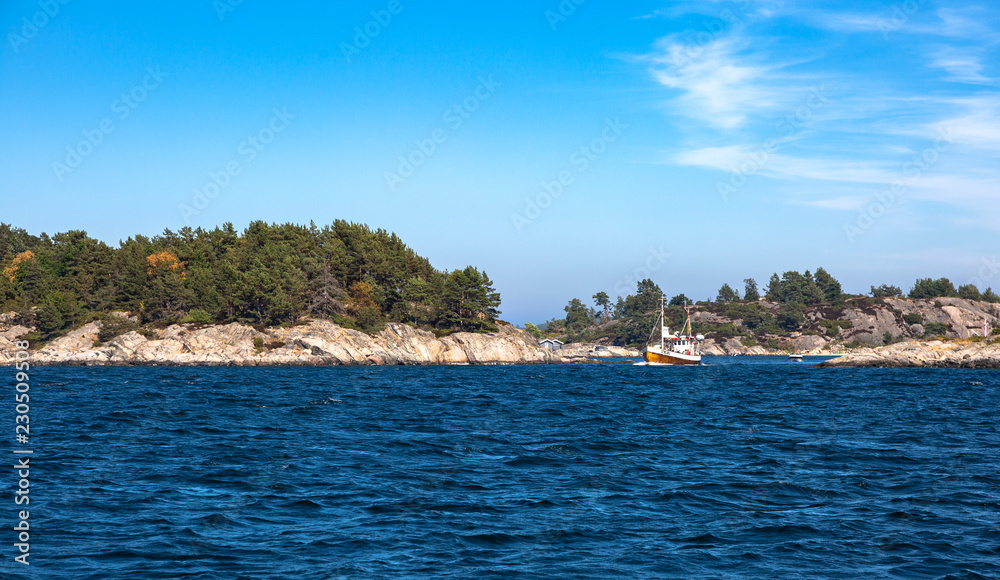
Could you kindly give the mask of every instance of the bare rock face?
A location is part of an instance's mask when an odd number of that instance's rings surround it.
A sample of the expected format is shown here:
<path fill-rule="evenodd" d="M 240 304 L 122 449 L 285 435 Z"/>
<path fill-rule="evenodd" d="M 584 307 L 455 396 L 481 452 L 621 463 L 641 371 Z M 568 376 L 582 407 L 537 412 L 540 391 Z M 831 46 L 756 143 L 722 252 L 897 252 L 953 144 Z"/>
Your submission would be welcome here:
<path fill-rule="evenodd" d="M 10 341 L 13 341 L 22 336 L 32 331 L 32 329 L 19 325 L 15 325 L 0 332 L 0 337 Z"/>
<path fill-rule="evenodd" d="M 767 349 L 761 346 L 745 347 L 739 338 L 734 337 L 727 339 L 720 343 L 713 339 L 708 339 L 703 343 L 702 350 L 702 355 L 715 356 L 746 355 L 753 355 L 755 356 L 768 354 Z"/>
<path fill-rule="evenodd" d="M 99 349 L 94 349 L 93 345 L 96 340 L 101 325 L 97 322 L 91 322 L 51 342 L 32 356 L 32 360 L 37 364 L 63 364 L 98 363 L 107 361 L 106 353 Z"/>
<path fill-rule="evenodd" d="M 790 340 L 792 348 L 798 351 L 819 351 L 828 342 L 821 337 L 813 335 L 801 335 Z"/>
<path fill-rule="evenodd" d="M 236 323 L 216 326 L 173 325 L 148 338 L 136 332 L 126 333 L 100 346 L 94 346 L 100 326 L 99 322 L 90 323 L 50 343 L 32 355 L 34 364 L 89 365 L 360 365 L 434 364 L 495 364 L 564 362 L 558 355 L 540 347 L 533 337 L 508 325 L 493 334 L 456 333 L 439 339 L 429 332 L 393 322 L 375 337 L 322 320 L 312 320 L 305 324 L 288 328 L 275 328 L 260 332 L 251 327 Z M 13 344 L 0 343 L 0 356 L 13 349 Z"/>
<path fill-rule="evenodd" d="M 555 352 L 558 356 L 567 361 L 581 362 L 591 360 L 613 358 L 636 358 L 643 354 L 639 350 L 622 347 L 604 345 L 600 345 L 592 343 L 571 343 L 563 346 L 561 350 Z M 599 345 L 602 350 L 596 350 Z"/>
<path fill-rule="evenodd" d="M 956 341 L 952 342 L 932 341 L 903 343 L 871 349 L 863 349 L 819 364 L 823 367 L 863 367 L 896 368 L 1000 368 L 1000 344 L 989 344 L 985 342 L 972 343 Z"/>

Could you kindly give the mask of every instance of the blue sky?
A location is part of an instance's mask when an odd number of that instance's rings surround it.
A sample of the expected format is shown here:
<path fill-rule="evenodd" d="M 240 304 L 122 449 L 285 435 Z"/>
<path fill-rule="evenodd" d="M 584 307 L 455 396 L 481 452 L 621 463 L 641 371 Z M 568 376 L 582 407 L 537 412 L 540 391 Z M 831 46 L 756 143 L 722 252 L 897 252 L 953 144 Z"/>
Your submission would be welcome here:
<path fill-rule="evenodd" d="M 38 233 L 82 229 L 111 244 L 137 233 L 256 220 L 328 223 L 340 218 L 392 230 L 442 270 L 475 265 L 487 271 L 503 295 L 503 318 L 518 323 L 558 317 L 569 299 L 633 291 L 635 278 L 650 277 L 669 293 L 707 299 L 725 282 L 740 286 L 747 276 L 764 283 L 771 273 L 825 267 L 853 293 L 886 282 L 908 288 L 917 276 L 942 276 L 1000 290 L 1000 163 L 1000 9 L 990 2 L 812 2 L 752 1 L 632 2 L 627 8 L 596 0 L 516 2 L 470 9 L 468 3 L 386 0 L 294 7 L 255 1 L 180 2 L 168 5 L 44 0 L 0 4 L 0 113 L 7 137 L 3 142 L 0 220 Z"/>

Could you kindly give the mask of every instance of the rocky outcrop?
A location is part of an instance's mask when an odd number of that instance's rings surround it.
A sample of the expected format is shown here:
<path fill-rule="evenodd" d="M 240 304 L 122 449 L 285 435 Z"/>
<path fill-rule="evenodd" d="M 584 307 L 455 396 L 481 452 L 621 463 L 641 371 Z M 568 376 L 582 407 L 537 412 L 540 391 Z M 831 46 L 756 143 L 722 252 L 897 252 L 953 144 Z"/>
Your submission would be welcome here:
<path fill-rule="evenodd" d="M 556 352 L 562 359 L 576 362 L 580 362 L 590 360 L 599 360 L 615 358 L 636 358 L 641 356 L 641 351 L 624 347 L 609 346 L 592 343 L 571 343 L 563 346 L 562 349 Z"/>
<path fill-rule="evenodd" d="M 1000 344 L 995 343 L 964 341 L 935 341 L 926 342 L 909 342 L 874 348 L 859 349 L 843 356 L 823 362 L 818 365 L 824 367 L 863 367 L 896 368 L 1000 368 Z"/>
<path fill-rule="evenodd" d="M 252 327 L 236 323 L 214 326 L 174 325 L 158 331 L 128 332 L 104 344 L 96 343 L 100 322 L 89 323 L 53 341 L 31 355 L 34 364 L 47 365 L 204 365 L 269 366 L 292 365 L 374 365 L 554 363 L 563 361 L 558 355 L 540 347 L 534 337 L 509 325 L 502 325 L 499 332 L 490 334 L 456 333 L 440 338 L 429 332 L 392 322 L 376 336 L 341 327 L 328 321 L 308 320 L 289 328 L 269 328 L 259 331 Z M 0 342 L 0 362 L 9 363 L 13 356 L 13 343 L 8 349 Z"/>
<path fill-rule="evenodd" d="M 709 338 L 702 344 L 702 354 L 710 356 L 727 356 L 736 354 L 747 355 L 768 355 L 767 349 L 761 346 L 752 346 L 748 347 L 743 345 L 739 338 L 733 338 L 717 340 Z"/>
<path fill-rule="evenodd" d="M 948 338 L 965 339 L 983 335 L 984 321 L 989 328 L 1000 328 L 1000 305 L 957 298 L 922 299 L 918 300 L 889 298 L 881 299 L 855 297 L 847 300 L 840 306 L 824 305 L 806 307 L 804 313 L 806 320 L 799 332 L 758 337 L 759 342 L 772 338 L 780 344 L 780 348 L 810 354 L 829 354 L 850 346 L 873 347 L 884 345 L 887 333 L 894 341 L 910 341 L 924 339 L 931 324 L 938 325 L 933 334 L 942 334 Z M 765 354 L 775 351 L 758 346 L 745 347 L 738 338 L 720 336 L 719 327 L 729 324 L 728 333 L 741 328 L 742 320 L 721 315 L 716 305 L 717 312 L 700 311 L 692 313 L 692 320 L 697 324 L 702 324 L 708 339 L 704 344 L 703 353 L 719 355 L 740 354 Z M 781 304 L 763 301 L 758 304 L 773 314 L 778 314 Z"/>
<path fill-rule="evenodd" d="M 847 308 L 841 317 L 853 323 L 853 327 L 847 334 L 853 339 L 864 344 L 875 345 L 882 343 L 886 331 L 896 338 L 919 338 L 924 334 L 927 323 L 943 323 L 947 328 L 945 335 L 952 338 L 966 339 L 982 334 L 984 320 L 996 328 L 1000 322 L 1000 309 L 998 305 L 957 298 L 942 298 L 931 300 L 915 300 L 889 298 L 882 300 L 882 305 Z M 905 322 L 906 315 L 918 315 L 923 322 L 915 324 Z"/>

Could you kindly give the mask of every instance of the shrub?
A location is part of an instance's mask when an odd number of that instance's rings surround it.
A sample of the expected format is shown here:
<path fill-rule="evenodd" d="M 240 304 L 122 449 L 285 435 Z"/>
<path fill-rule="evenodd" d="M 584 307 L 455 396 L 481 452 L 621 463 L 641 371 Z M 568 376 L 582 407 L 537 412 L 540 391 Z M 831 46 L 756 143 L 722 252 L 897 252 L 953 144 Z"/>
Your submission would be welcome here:
<path fill-rule="evenodd" d="M 213 321 L 211 314 L 201 309 L 192 309 L 187 315 L 178 322 L 183 323 L 211 324 Z"/>
<path fill-rule="evenodd" d="M 741 344 L 746 347 L 750 347 L 757 346 L 759 343 L 754 337 L 750 336 L 745 336 L 740 339 Z"/>
<path fill-rule="evenodd" d="M 784 330 L 793 331 L 799 328 L 805 319 L 801 306 L 795 303 L 790 302 L 783 305 L 779 310 L 776 319 L 778 326 Z"/>
<path fill-rule="evenodd" d="M 931 322 L 924 325 L 924 336 L 943 336 L 947 334 L 948 330 L 948 325 L 944 323 Z"/>
<path fill-rule="evenodd" d="M 885 331 L 883 338 L 883 342 L 887 345 L 892 344 L 893 340 L 893 336 L 891 332 L 889 331 Z"/>
<path fill-rule="evenodd" d="M 839 336 L 839 331 L 840 327 L 836 325 L 829 325 L 826 329 L 826 335 L 832 337 Z"/>
<path fill-rule="evenodd" d="M 1000 335 L 1000 327 L 998 327 L 992 329 L 992 335 Z"/>
<path fill-rule="evenodd" d="M 958 293 L 953 284 L 947 278 L 933 279 L 927 278 L 925 279 L 918 279 L 909 293 L 909 298 L 914 299 L 946 297 L 957 297 Z"/>
<path fill-rule="evenodd" d="M 768 339 L 766 344 L 769 349 L 776 350 L 780 348 L 780 344 L 777 338 L 773 338 L 773 337 Z"/>
<path fill-rule="evenodd" d="M 761 315 L 768 312 L 758 304 L 730 303 L 724 305 L 720 312 L 725 316 L 734 319 L 741 319 L 745 327 L 752 329 L 759 325 Z"/>
<path fill-rule="evenodd" d="M 722 324 L 716 325 L 712 328 L 706 329 L 707 331 L 718 336 L 727 337 L 733 337 L 741 334 L 738 328 L 733 323 L 724 323 Z"/>
<path fill-rule="evenodd" d="M 370 335 L 375 334 L 385 328 L 385 322 L 380 311 L 376 307 L 364 306 L 357 311 L 356 318 L 357 322 L 363 332 Z"/>
<path fill-rule="evenodd" d="M 97 337 L 100 342 L 107 342 L 117 337 L 139 329 L 139 324 L 121 316 L 113 315 L 106 315 L 101 320 L 101 326 Z"/>
<path fill-rule="evenodd" d="M 918 313 L 910 313 L 903 316 L 903 319 L 906 323 L 911 325 L 916 324 L 922 324 L 923 320 L 922 316 Z"/>
<path fill-rule="evenodd" d="M 981 300 L 982 296 L 977 287 L 972 284 L 967 284 L 958 287 L 958 294 L 960 298 L 976 301 Z"/>
<path fill-rule="evenodd" d="M 871 287 L 871 293 L 872 297 L 876 298 L 899 297 L 903 294 L 899 287 L 883 284 L 877 288 L 874 286 Z"/>
<path fill-rule="evenodd" d="M 258 336 L 253 338 L 253 343 L 254 347 L 259 350 L 263 348 L 264 344 L 264 340 L 262 337 Z"/>

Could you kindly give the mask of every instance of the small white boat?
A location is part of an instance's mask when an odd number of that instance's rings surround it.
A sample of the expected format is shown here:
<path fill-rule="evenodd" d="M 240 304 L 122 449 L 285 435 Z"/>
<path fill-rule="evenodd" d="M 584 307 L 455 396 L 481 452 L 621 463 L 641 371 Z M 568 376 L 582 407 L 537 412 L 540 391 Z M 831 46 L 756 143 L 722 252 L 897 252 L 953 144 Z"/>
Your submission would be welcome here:
<path fill-rule="evenodd" d="M 799 361 L 803 360 L 803 355 L 801 354 L 794 353 L 788 355 L 788 359 L 790 360 L 794 360 Z"/>

